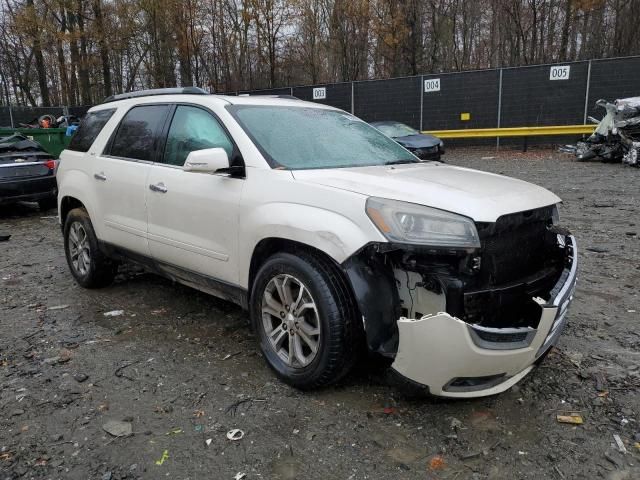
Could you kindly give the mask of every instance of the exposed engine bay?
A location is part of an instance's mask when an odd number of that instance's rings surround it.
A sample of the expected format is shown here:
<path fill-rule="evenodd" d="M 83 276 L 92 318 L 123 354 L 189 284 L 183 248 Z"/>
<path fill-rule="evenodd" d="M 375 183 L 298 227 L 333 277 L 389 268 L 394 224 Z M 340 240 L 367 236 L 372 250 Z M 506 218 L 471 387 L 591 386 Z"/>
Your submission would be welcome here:
<path fill-rule="evenodd" d="M 525 345 L 540 322 L 540 305 L 548 301 L 572 258 L 568 231 L 554 225 L 555 206 L 541 208 L 502 216 L 494 223 L 476 223 L 482 247 L 478 249 L 446 249 L 385 243 L 370 244 L 343 264 L 352 282 L 362 314 L 369 348 L 373 351 L 392 358 L 396 355 L 398 347 L 397 319 L 418 319 L 443 312 L 472 326 L 474 336 L 483 348 L 515 348 L 519 345 Z"/>

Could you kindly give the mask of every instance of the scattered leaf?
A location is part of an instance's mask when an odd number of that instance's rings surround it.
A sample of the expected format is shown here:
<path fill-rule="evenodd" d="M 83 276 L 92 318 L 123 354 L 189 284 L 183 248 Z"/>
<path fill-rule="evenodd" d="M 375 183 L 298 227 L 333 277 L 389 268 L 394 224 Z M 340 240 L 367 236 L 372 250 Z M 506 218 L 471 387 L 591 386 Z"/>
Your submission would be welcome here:
<path fill-rule="evenodd" d="M 439 455 L 432 457 L 429 462 L 429 468 L 432 470 L 439 470 L 443 469 L 446 465 L 445 461 L 443 457 Z"/>
<path fill-rule="evenodd" d="M 581 415 L 577 413 L 572 413 L 569 415 L 557 415 L 557 421 L 560 423 L 572 424 L 576 425 L 580 425 L 584 423 L 584 421 Z"/>

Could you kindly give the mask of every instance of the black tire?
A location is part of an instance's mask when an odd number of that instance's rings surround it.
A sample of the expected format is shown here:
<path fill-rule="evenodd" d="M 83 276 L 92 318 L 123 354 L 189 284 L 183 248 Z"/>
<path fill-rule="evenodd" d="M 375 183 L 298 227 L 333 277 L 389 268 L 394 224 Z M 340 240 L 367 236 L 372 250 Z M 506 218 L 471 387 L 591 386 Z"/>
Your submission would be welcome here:
<path fill-rule="evenodd" d="M 87 212 L 84 208 L 77 208 L 70 211 L 65 221 L 64 228 L 64 243 L 66 259 L 70 270 L 77 283 L 83 287 L 88 288 L 100 288 L 111 284 L 117 272 L 117 264 L 103 254 L 99 248 L 98 241 L 89 216 Z M 70 250 L 71 250 L 70 240 L 71 230 L 75 223 L 82 228 L 86 235 L 88 247 L 88 255 L 89 259 L 88 266 L 84 272 L 78 269 L 74 264 Z"/>
<path fill-rule="evenodd" d="M 309 389 L 321 387 L 338 381 L 350 371 L 356 360 L 362 344 L 362 337 L 357 320 L 357 312 L 351 291 L 338 268 L 329 260 L 301 250 L 294 255 L 289 253 L 278 253 L 269 258 L 261 267 L 252 286 L 250 312 L 252 325 L 258 337 L 261 350 L 268 364 L 285 383 L 300 389 Z M 315 357 L 308 365 L 293 367 L 287 364 L 277 353 L 269 342 L 262 319 L 262 301 L 265 290 L 272 279 L 283 274 L 290 275 L 301 281 L 310 293 L 316 305 L 321 332 Z"/>
<path fill-rule="evenodd" d="M 37 202 L 40 210 L 44 212 L 45 211 L 51 210 L 55 208 L 57 208 L 57 198 L 55 197 L 48 197 L 38 200 L 38 202 Z"/>

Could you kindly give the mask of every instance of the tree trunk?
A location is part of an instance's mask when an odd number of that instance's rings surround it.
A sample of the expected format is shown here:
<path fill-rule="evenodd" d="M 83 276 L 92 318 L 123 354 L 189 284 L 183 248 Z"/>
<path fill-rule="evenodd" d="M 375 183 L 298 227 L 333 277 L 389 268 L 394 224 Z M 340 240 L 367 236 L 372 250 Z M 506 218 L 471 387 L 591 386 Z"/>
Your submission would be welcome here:
<path fill-rule="evenodd" d="M 79 72 L 81 91 L 81 101 L 83 105 L 92 105 L 91 90 L 91 86 L 89 77 L 88 64 L 87 39 L 84 24 L 84 0 L 77 0 L 76 7 L 76 16 L 80 41 L 80 57 Z"/>
<path fill-rule="evenodd" d="M 93 0 L 92 7 L 95 19 L 95 25 L 98 41 L 99 51 L 102 69 L 103 81 L 103 85 L 104 89 L 103 93 L 105 97 L 112 95 L 112 87 L 111 70 L 109 62 L 109 48 L 105 38 L 105 32 L 103 15 L 102 11 L 101 0 Z"/>
<path fill-rule="evenodd" d="M 31 27 L 32 47 L 36 65 L 36 71 L 38 79 L 38 83 L 43 106 L 50 106 L 49 91 L 47 79 L 46 69 L 42 52 L 40 34 L 40 27 L 37 20 L 39 16 L 35 10 L 34 1 L 32 0 L 27 0 L 26 4 L 31 16 L 31 20 L 35 23 Z"/>

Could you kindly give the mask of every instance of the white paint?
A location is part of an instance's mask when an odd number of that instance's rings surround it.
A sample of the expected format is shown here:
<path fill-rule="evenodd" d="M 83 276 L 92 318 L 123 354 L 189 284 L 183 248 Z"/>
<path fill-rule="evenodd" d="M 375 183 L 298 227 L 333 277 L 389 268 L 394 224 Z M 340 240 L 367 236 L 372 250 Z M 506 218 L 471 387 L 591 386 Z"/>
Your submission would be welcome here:
<path fill-rule="evenodd" d="M 565 65 L 561 66 L 551 66 L 550 71 L 549 80 L 568 80 L 570 77 L 570 65 Z"/>

